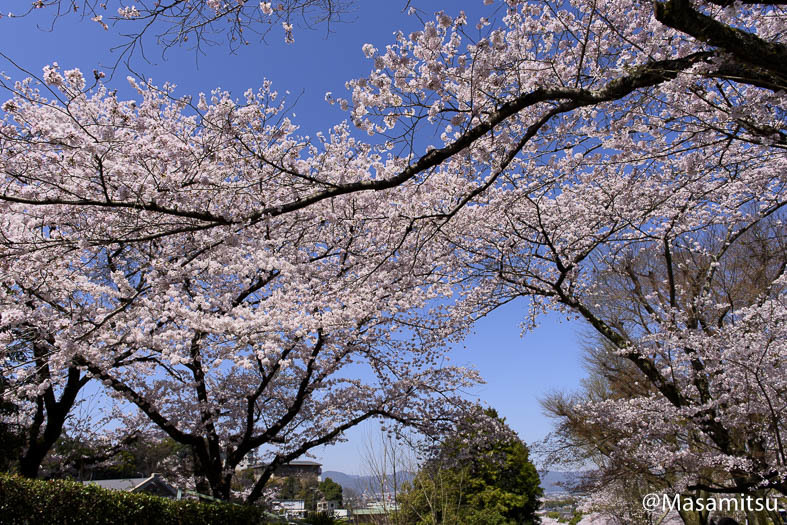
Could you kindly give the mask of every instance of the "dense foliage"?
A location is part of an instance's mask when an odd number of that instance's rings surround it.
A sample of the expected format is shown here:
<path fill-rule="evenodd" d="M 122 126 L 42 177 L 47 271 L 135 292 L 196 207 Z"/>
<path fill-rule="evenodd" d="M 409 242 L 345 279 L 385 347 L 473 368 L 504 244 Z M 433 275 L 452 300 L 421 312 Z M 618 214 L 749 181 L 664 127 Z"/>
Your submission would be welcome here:
<path fill-rule="evenodd" d="M 419 525 L 513 525 L 539 523 L 535 513 L 540 505 L 539 498 L 542 494 L 538 473 L 530 460 L 527 446 L 512 433 L 498 440 L 487 440 L 482 448 L 473 444 L 481 441 L 468 432 L 469 428 L 462 428 L 444 442 L 427 461 L 412 481 L 406 484 L 404 492 L 399 499 L 400 509 L 396 518 L 397 523 Z"/>
<path fill-rule="evenodd" d="M 60 480 L 56 481 L 32 480 L 0 473 L 0 522 L 9 525 L 23 525 L 41 523 L 115 525 L 210 525 L 218 523 L 225 525 L 245 525 L 260 524 L 264 522 L 263 511 L 257 507 L 224 503 L 220 504 L 183 500 L 176 501 L 149 495 L 107 490 L 94 485 L 86 485 L 76 482 Z"/>
<path fill-rule="evenodd" d="M 335 482 L 329 477 L 319 483 L 318 489 L 322 497 L 327 501 L 336 501 L 341 508 L 343 501 L 342 486 Z"/>
<path fill-rule="evenodd" d="M 269 485 L 278 500 L 303 500 L 305 509 L 311 511 L 316 510 L 317 503 L 320 499 L 321 495 L 318 485 L 318 481 L 312 477 L 301 477 L 291 476 L 282 479 L 278 478 L 271 481 Z"/>

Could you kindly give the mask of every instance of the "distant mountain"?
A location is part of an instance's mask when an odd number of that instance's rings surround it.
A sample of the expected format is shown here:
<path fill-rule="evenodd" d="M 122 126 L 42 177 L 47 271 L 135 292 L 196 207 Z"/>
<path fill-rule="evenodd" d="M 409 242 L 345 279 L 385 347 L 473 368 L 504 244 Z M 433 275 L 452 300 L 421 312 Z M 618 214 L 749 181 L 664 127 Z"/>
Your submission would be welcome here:
<path fill-rule="evenodd" d="M 548 471 L 546 472 L 539 472 L 542 487 L 545 495 L 560 493 L 568 493 L 572 492 L 562 484 L 567 484 L 570 486 L 576 483 L 582 475 L 582 472 L 576 471 Z"/>
<path fill-rule="evenodd" d="M 330 478 L 335 482 L 342 486 L 361 494 L 365 492 L 370 493 L 381 493 L 380 482 L 375 476 L 364 476 L 347 474 L 337 471 L 323 471 L 322 475 L 322 479 Z M 545 494 L 553 494 L 570 492 L 564 487 L 560 485 L 563 483 L 571 483 L 576 482 L 581 474 L 581 472 L 566 472 L 550 471 L 545 473 L 540 473 L 541 479 L 541 485 Z M 414 474 L 409 472 L 397 473 L 397 480 L 399 485 L 414 478 Z M 393 492 L 393 484 L 391 480 L 385 488 L 386 492 Z"/>
<path fill-rule="evenodd" d="M 380 481 L 376 476 L 364 476 L 347 474 L 337 471 L 322 471 L 322 479 L 330 478 L 343 487 L 348 488 L 360 494 L 365 493 L 381 493 Z M 402 484 L 413 479 L 414 474 L 409 472 L 397 472 L 397 484 L 401 487 Z M 389 480 L 385 488 L 386 492 L 393 492 L 393 480 Z"/>

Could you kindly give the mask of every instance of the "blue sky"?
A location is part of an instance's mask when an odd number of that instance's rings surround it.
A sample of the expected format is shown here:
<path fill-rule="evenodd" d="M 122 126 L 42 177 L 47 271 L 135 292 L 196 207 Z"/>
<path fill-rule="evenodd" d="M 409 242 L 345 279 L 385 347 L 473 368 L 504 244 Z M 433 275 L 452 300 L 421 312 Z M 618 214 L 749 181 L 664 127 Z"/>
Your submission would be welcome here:
<path fill-rule="evenodd" d="M 280 93 L 290 90 L 289 101 L 298 98 L 295 120 L 306 134 L 327 129 L 345 117 L 339 109 L 324 102 L 324 92 L 331 91 L 338 97 L 345 92 L 344 81 L 367 74 L 373 65 L 361 52 L 361 46 L 368 42 L 381 49 L 393 40 L 392 33 L 399 29 L 408 32 L 420 27 L 417 19 L 403 12 L 407 0 L 360 0 L 354 12 L 347 16 L 347 22 L 333 26 L 333 33 L 327 34 L 324 25 L 312 30 L 296 27 L 294 44 L 285 44 L 283 29 L 273 27 L 265 43 L 249 45 L 232 54 L 222 45 L 206 48 L 206 55 L 198 56 L 185 49 L 173 49 L 162 59 L 160 50 L 150 42 L 146 48 L 149 63 L 136 58 L 133 68 L 159 85 L 167 81 L 177 84 L 177 94 L 194 94 L 220 87 L 239 97 L 246 89 L 259 87 L 264 79 L 269 79 Z M 580 345 L 581 325 L 555 314 L 544 317 L 539 328 L 520 338 L 520 323 L 528 305 L 521 301 L 507 305 L 478 323 L 472 336 L 452 351 L 453 364 L 467 364 L 478 368 L 488 383 L 469 394 L 495 407 L 527 443 L 539 440 L 549 432 L 551 421 L 542 414 L 538 399 L 549 392 L 576 388 L 583 374 Z M 72 16 L 60 20 L 50 32 L 51 13 L 42 9 L 26 19 L 3 17 L 0 21 L 0 51 L 28 71 L 40 74 L 42 66 L 56 61 L 66 70 L 77 66 L 87 73 L 96 68 L 114 63 L 116 57 L 107 50 L 121 42 L 115 30 L 104 31 L 99 24 Z M 369 428 L 360 428 L 348 434 L 349 442 L 319 450 L 317 456 L 325 470 L 339 470 L 350 473 L 364 473 L 363 451 Z M 494 17 L 495 11 L 480 0 L 427 1 L 413 0 L 413 5 L 430 14 L 443 9 L 452 16 L 465 9 L 471 23 L 480 16 Z M 125 79 L 129 73 L 121 67 L 108 84 L 127 96 L 132 96 Z M 5 0 L 2 13 L 25 11 L 31 0 Z M 17 80 L 25 76 L 0 57 L 0 70 Z"/>

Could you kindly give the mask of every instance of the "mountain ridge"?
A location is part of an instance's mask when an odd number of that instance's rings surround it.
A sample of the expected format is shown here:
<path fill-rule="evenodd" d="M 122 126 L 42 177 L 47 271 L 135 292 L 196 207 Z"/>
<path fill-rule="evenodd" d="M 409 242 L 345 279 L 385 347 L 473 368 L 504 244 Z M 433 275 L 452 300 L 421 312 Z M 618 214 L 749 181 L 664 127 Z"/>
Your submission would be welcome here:
<path fill-rule="evenodd" d="M 380 493 L 381 484 L 377 476 L 348 474 L 338 471 L 329 470 L 322 473 L 322 479 L 330 478 L 344 488 L 350 489 L 359 494 L 368 493 Z M 575 482 L 582 473 L 577 471 L 548 471 L 539 473 L 543 490 L 545 495 L 567 493 L 572 492 L 561 485 Z M 413 479 L 415 473 L 409 472 L 397 472 L 398 481 L 396 489 L 400 489 L 402 484 Z M 393 482 L 389 480 L 385 488 L 386 492 L 393 492 Z"/>

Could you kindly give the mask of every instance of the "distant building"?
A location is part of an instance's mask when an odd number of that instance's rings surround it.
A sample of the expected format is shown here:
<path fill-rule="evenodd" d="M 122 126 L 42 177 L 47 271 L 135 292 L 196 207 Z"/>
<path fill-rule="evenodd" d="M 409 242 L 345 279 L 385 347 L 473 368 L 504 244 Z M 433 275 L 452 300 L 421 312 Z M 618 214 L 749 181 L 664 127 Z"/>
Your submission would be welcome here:
<path fill-rule="evenodd" d="M 289 519 L 295 518 L 296 519 L 306 517 L 308 512 L 305 507 L 305 500 L 274 500 L 272 503 L 272 510 L 276 513 L 285 515 Z"/>
<path fill-rule="evenodd" d="M 368 504 L 364 508 L 354 509 L 349 517 L 354 524 L 359 524 L 380 523 L 382 518 L 400 509 L 397 503 L 388 503 L 384 501 L 376 501 Z"/>
<path fill-rule="evenodd" d="M 316 461 L 292 461 L 286 464 L 279 466 L 273 473 L 273 478 L 281 478 L 292 477 L 301 479 L 308 478 L 313 478 L 318 481 L 322 481 L 321 476 L 321 464 Z M 268 463 L 257 463 L 259 464 L 248 465 L 245 469 L 250 469 L 254 471 L 255 478 L 259 478 L 261 471 L 268 467 Z"/>
<path fill-rule="evenodd" d="M 373 501 L 366 504 L 365 509 L 375 512 L 383 513 L 383 514 L 400 510 L 399 509 L 399 504 L 392 501 L 388 501 L 383 500 L 379 501 Z"/>
<path fill-rule="evenodd" d="M 280 466 L 274 471 L 273 476 L 278 477 L 291 477 L 304 478 L 313 477 L 321 481 L 321 464 L 313 461 L 293 461 Z"/>
<path fill-rule="evenodd" d="M 84 485 L 94 484 L 106 489 L 123 491 L 137 493 L 144 493 L 169 498 L 176 498 L 178 490 L 166 481 L 160 474 L 155 473 L 146 478 L 127 478 L 99 480 L 82 481 Z"/>
<path fill-rule="evenodd" d="M 339 506 L 338 501 L 334 500 L 328 500 L 322 499 L 317 503 L 316 508 L 317 512 L 325 512 L 333 515 L 335 510 L 337 510 Z"/>

